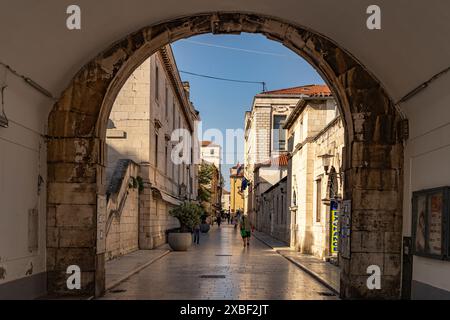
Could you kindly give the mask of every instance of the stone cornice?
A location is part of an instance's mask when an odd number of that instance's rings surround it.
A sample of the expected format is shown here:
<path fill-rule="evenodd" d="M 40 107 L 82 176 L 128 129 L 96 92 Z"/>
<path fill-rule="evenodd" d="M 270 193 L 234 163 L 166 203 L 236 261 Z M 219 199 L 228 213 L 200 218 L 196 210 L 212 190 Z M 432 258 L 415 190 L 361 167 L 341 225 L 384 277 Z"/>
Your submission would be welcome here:
<path fill-rule="evenodd" d="M 162 48 L 158 51 L 159 56 L 163 62 L 166 73 L 173 88 L 174 88 L 176 97 L 181 107 L 184 116 L 189 126 L 190 131 L 193 132 L 193 121 L 192 116 L 193 112 L 191 104 L 185 92 L 179 73 L 172 51 L 169 45 Z"/>

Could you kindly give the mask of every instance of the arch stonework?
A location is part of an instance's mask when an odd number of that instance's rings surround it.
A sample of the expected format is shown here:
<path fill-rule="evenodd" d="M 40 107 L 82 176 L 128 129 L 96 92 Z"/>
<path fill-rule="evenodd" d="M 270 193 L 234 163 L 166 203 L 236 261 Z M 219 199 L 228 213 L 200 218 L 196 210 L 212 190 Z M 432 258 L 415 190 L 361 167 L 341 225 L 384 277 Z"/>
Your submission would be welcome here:
<path fill-rule="evenodd" d="M 403 143 L 399 128 L 401 117 L 383 87 L 360 63 L 344 50 L 327 38 L 304 28 L 283 22 L 277 19 L 253 14 L 231 13 L 212 13 L 181 18 L 142 29 L 128 36 L 101 53 L 78 72 L 53 108 L 49 116 L 48 170 L 47 249 L 48 291 L 55 294 L 75 294 L 66 287 L 66 270 L 69 265 L 79 265 L 82 271 L 82 290 L 75 291 L 77 295 L 101 295 L 104 291 L 104 256 L 102 249 L 101 233 L 97 227 L 105 210 L 103 198 L 105 191 L 105 137 L 107 121 L 115 98 L 125 81 L 142 62 L 162 46 L 183 38 L 206 33 L 220 34 L 259 33 L 282 43 L 308 61 L 328 82 L 341 109 L 346 129 L 346 146 L 344 154 L 344 198 L 352 201 L 351 254 L 349 259 L 341 258 L 341 298 L 400 298 L 403 168 Z M 379 265 L 382 272 L 381 290 L 369 290 L 366 285 L 368 265 Z"/>

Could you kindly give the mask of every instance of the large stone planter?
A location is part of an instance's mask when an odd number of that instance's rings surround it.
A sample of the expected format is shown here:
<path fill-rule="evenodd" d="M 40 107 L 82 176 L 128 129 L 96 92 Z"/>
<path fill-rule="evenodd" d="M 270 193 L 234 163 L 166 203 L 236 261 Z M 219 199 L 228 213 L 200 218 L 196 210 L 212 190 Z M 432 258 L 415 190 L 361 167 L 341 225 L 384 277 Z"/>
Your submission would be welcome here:
<path fill-rule="evenodd" d="M 200 225 L 200 230 L 202 233 L 206 233 L 209 232 L 210 228 L 210 225 L 208 223 L 204 223 Z"/>
<path fill-rule="evenodd" d="M 187 251 L 192 244 L 192 237 L 191 233 L 169 233 L 168 236 L 168 243 L 171 248 L 175 251 Z"/>

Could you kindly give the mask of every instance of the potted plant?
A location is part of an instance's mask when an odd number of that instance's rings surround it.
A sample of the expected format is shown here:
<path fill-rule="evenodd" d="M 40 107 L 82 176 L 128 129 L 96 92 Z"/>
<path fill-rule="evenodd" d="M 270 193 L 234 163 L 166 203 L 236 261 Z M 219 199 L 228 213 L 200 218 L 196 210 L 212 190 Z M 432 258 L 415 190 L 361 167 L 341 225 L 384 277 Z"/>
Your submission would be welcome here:
<path fill-rule="evenodd" d="M 192 244 L 192 236 L 191 232 L 195 226 L 200 223 L 200 219 L 203 212 L 202 208 L 198 205 L 194 203 L 190 202 L 185 202 L 170 211 L 170 215 L 178 219 L 180 223 L 180 227 L 177 231 L 179 232 L 172 232 L 168 234 L 168 241 L 169 245 L 173 250 L 178 251 L 186 251 Z"/>

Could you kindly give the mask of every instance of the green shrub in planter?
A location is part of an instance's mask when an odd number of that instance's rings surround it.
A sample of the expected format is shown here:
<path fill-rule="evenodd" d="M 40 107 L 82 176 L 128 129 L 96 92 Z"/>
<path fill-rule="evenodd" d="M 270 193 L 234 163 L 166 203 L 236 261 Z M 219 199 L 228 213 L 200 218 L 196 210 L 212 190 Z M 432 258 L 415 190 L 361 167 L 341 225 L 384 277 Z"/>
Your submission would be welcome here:
<path fill-rule="evenodd" d="M 191 232 L 194 227 L 201 222 L 201 217 L 204 213 L 203 208 L 197 204 L 190 202 L 185 202 L 180 205 L 170 210 L 170 215 L 178 219 L 180 223 L 180 232 Z"/>

